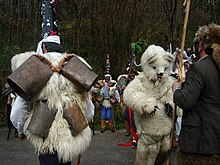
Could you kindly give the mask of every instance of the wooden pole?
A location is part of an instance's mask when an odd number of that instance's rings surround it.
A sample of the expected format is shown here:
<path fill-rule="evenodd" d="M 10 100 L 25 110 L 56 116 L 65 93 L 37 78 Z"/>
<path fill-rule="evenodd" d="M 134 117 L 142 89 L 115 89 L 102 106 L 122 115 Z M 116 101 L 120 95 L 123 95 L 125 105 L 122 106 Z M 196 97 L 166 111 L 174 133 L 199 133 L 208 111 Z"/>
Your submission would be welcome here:
<path fill-rule="evenodd" d="M 182 34 L 181 49 L 179 61 L 178 76 L 180 81 L 182 81 L 183 76 L 182 78 L 183 61 L 183 53 L 185 45 L 185 41 L 187 26 L 189 14 L 190 4 L 190 0 L 185 0 L 184 4 L 186 4 L 186 12 L 184 20 L 184 24 Z"/>
<path fill-rule="evenodd" d="M 184 24 L 182 33 L 181 50 L 179 58 L 178 75 L 178 80 L 181 81 L 182 81 L 183 77 L 182 73 L 183 71 L 183 54 L 185 43 L 185 41 L 187 26 L 189 14 L 190 4 L 190 0 L 185 0 L 184 3 L 184 7 L 186 4 L 186 11 L 184 20 Z M 175 124 L 175 117 L 177 106 L 176 104 L 174 107 L 174 110 L 172 116 L 172 127 L 171 132 L 170 143 L 171 149 L 173 145 L 173 140 Z M 170 159 L 169 156 L 166 162 L 166 165 L 169 165 L 170 163 Z"/>
<path fill-rule="evenodd" d="M 75 163 L 75 165 L 80 165 L 81 154 L 79 154 Z"/>
<path fill-rule="evenodd" d="M 95 134 L 95 127 L 94 118 L 96 117 L 93 116 L 91 121 L 92 123 L 92 130 L 94 136 Z"/>

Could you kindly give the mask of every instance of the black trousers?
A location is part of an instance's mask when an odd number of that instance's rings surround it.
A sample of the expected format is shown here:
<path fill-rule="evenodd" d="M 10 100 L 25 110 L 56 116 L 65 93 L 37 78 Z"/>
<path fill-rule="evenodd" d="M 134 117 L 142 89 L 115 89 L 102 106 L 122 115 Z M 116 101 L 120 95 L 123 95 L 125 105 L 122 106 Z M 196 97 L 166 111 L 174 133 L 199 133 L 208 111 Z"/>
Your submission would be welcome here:
<path fill-rule="evenodd" d="M 59 162 L 58 157 L 56 153 L 52 154 L 41 154 L 38 156 L 40 164 L 41 165 L 71 165 L 71 162 L 70 161 L 65 163 Z"/>

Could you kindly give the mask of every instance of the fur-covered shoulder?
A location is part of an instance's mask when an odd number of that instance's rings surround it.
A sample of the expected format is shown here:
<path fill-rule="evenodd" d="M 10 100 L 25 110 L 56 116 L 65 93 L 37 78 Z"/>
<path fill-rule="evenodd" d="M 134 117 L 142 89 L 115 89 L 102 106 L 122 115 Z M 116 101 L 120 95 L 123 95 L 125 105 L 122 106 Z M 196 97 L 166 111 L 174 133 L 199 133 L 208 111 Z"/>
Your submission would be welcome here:
<path fill-rule="evenodd" d="M 214 60 L 215 60 L 216 63 L 220 70 L 220 45 L 218 44 L 213 44 L 213 50 L 214 50 L 212 55 Z"/>
<path fill-rule="evenodd" d="M 201 42 L 205 42 L 206 46 L 206 47 L 210 47 L 213 48 L 213 52 L 212 56 L 219 68 L 220 70 L 220 25 L 214 24 L 215 23 L 211 23 L 211 24 L 200 27 L 196 34 L 196 39 Z"/>
<path fill-rule="evenodd" d="M 212 53 L 213 58 L 218 66 L 220 70 L 220 26 L 216 24 L 212 23 L 208 25 L 209 29 L 210 36 L 209 38 L 213 39 L 209 41 L 212 43 L 209 43 L 213 49 L 213 55 Z"/>
<path fill-rule="evenodd" d="M 14 71 L 16 69 L 22 64 L 31 56 L 36 53 L 33 51 L 29 51 L 31 52 L 28 52 L 17 54 L 16 55 L 12 57 L 11 62 L 11 70 Z"/>

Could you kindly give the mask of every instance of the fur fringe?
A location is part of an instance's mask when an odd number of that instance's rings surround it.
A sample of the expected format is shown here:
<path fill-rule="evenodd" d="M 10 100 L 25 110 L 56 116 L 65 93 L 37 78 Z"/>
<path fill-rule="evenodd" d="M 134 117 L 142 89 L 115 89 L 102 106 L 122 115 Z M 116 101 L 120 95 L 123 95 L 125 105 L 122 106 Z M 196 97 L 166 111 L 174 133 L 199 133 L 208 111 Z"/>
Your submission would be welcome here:
<path fill-rule="evenodd" d="M 103 106 L 107 108 L 111 107 L 110 101 L 108 100 L 104 100 L 102 104 Z"/>
<path fill-rule="evenodd" d="M 48 137 L 43 140 L 43 139 L 37 136 L 26 130 L 25 134 L 27 135 L 29 141 L 34 145 L 35 149 L 38 154 L 53 153 L 56 151 L 58 155 L 59 160 L 63 162 L 67 162 L 71 160 L 75 157 L 84 152 L 88 148 L 91 141 L 91 134 L 92 136 L 91 130 L 89 126 L 86 128 L 80 133 L 75 137 L 73 137 L 70 131 L 67 121 L 58 115 L 54 121 L 50 130 Z"/>
<path fill-rule="evenodd" d="M 209 33 L 210 37 L 209 35 L 210 40 L 210 44 L 214 51 L 213 52 L 213 58 L 218 66 L 220 70 L 220 26 L 216 24 L 212 23 L 208 25 L 209 29 Z"/>
<path fill-rule="evenodd" d="M 213 52 L 212 56 L 220 70 L 220 44 L 213 44 L 212 48 L 213 48 L 214 51 Z"/>
<path fill-rule="evenodd" d="M 198 31 L 196 32 L 197 38 L 198 39 L 203 41 L 201 42 L 205 42 L 206 46 L 209 47 L 213 48 L 213 55 L 212 53 L 213 58 L 220 69 L 220 26 L 216 24 L 212 23 L 211 24 L 200 27 Z"/>

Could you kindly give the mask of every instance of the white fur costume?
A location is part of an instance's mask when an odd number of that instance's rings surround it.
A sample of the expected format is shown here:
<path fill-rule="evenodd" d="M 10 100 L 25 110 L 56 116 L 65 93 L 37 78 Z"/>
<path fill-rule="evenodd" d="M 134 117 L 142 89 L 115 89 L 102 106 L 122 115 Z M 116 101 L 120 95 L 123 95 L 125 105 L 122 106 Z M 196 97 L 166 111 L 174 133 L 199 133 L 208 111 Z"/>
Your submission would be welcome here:
<path fill-rule="evenodd" d="M 73 101 L 77 102 L 83 113 L 85 117 L 90 113 L 89 110 L 89 104 L 86 91 L 79 90 L 76 86 L 62 75 L 54 72 L 47 83 L 47 85 L 29 102 L 32 104 L 38 100 L 47 100 L 48 105 L 49 109 L 53 110 L 57 112 L 55 118 L 49 131 L 48 137 L 43 140 L 43 139 L 33 134 L 26 129 L 33 113 L 32 109 L 29 110 L 29 114 L 25 123 L 24 132 L 27 136 L 28 140 L 30 140 L 34 146 L 37 153 L 51 153 L 54 151 L 56 151 L 60 161 L 67 162 L 71 160 L 72 158 L 85 151 L 89 145 L 91 140 L 91 131 L 88 125 L 81 133 L 80 133 L 75 137 L 73 137 L 70 131 L 69 126 L 67 122 L 63 117 L 63 109 L 70 107 Z M 16 55 L 12 59 L 12 70 L 16 69 L 32 55 L 35 53 L 33 52 L 28 52 Z M 54 66 L 57 66 L 59 61 L 67 54 L 53 53 L 47 53 L 42 55 L 51 61 Z"/>
<path fill-rule="evenodd" d="M 132 81 L 128 85 L 125 89 L 123 95 L 124 103 L 131 108 L 135 115 L 135 121 L 137 129 L 137 133 L 139 138 L 138 143 L 136 155 L 136 165 L 142 164 L 150 165 L 154 165 L 157 156 L 160 151 L 166 151 L 170 149 L 169 143 L 169 139 L 171 128 L 172 123 L 170 119 L 165 112 L 165 103 L 170 103 L 172 106 L 172 92 L 171 87 L 173 80 L 168 74 L 170 73 L 170 67 L 172 66 L 172 62 L 175 58 L 169 53 L 164 51 L 160 46 L 150 45 L 143 54 L 141 60 L 141 64 L 143 71 Z M 159 108 L 153 114 L 156 105 Z M 157 73 L 158 74 L 164 75 L 158 79 Z"/>

